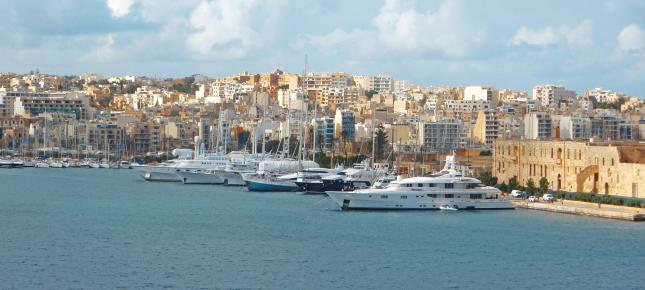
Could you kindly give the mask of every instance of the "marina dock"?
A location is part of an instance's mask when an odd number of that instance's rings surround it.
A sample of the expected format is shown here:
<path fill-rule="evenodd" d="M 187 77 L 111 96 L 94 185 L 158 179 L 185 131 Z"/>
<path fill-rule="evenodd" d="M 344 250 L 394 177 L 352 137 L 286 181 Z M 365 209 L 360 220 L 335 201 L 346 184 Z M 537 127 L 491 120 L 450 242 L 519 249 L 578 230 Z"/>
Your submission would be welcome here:
<path fill-rule="evenodd" d="M 551 203 L 543 202 L 529 202 L 526 200 L 515 200 L 511 199 L 511 201 L 517 208 L 521 208 L 571 214 L 582 215 L 631 221 L 645 221 L 645 208 L 637 208 L 621 206 L 617 206 L 604 204 L 591 203 L 575 201 L 564 200 Z"/>

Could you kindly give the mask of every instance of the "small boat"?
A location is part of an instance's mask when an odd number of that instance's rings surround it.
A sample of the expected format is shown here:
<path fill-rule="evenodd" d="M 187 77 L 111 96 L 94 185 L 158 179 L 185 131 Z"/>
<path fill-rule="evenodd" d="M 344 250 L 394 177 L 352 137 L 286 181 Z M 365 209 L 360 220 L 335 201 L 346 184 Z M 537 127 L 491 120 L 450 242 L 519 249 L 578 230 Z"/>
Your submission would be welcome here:
<path fill-rule="evenodd" d="M 34 165 L 35 168 L 50 168 L 50 165 L 48 163 L 44 162 L 39 162 Z"/>
<path fill-rule="evenodd" d="M 442 205 L 438 208 L 441 210 L 448 211 L 458 211 L 458 207 L 455 205 Z"/>

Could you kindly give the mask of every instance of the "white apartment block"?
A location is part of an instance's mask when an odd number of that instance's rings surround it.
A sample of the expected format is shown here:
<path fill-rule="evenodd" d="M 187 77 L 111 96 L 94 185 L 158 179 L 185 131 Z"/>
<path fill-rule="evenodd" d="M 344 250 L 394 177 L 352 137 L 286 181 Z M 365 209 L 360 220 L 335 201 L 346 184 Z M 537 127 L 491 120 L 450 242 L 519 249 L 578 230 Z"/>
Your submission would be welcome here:
<path fill-rule="evenodd" d="M 542 112 L 531 112 L 524 115 L 524 137 L 527 139 L 547 139 L 551 138 L 552 134 L 552 121 L 551 117 L 548 113 Z"/>
<path fill-rule="evenodd" d="M 377 75 L 375 76 L 354 76 L 354 81 L 356 85 L 367 91 L 375 91 L 379 93 L 387 92 L 391 92 L 393 88 L 393 82 L 392 77 L 383 75 Z"/>
<path fill-rule="evenodd" d="M 442 105 L 443 109 L 447 111 L 464 113 L 467 112 L 474 112 L 482 110 L 486 110 L 491 108 L 491 102 L 484 100 L 447 100 Z"/>
<path fill-rule="evenodd" d="M 346 138 L 346 141 L 354 142 L 355 138 L 355 115 L 353 111 L 349 110 L 338 110 L 337 108 L 335 115 L 334 121 L 335 129 L 335 134 L 337 138 Z"/>
<path fill-rule="evenodd" d="M 589 90 L 585 91 L 585 96 L 588 97 L 593 97 L 597 102 L 604 103 L 612 103 L 625 96 L 623 93 L 616 92 L 610 91 L 612 90 L 607 90 L 600 88 L 596 88 Z"/>
<path fill-rule="evenodd" d="M 498 92 L 492 87 L 478 86 L 467 86 L 464 90 L 464 95 L 463 100 L 474 101 L 489 101 L 494 107 L 497 102 Z"/>
<path fill-rule="evenodd" d="M 533 92 L 532 99 L 538 100 L 541 105 L 545 107 L 559 107 L 562 100 L 574 100 L 576 96 L 576 91 L 569 90 L 562 86 L 550 85 L 538 85 L 533 87 Z"/>
<path fill-rule="evenodd" d="M 563 116 L 559 118 L 559 135 L 561 139 L 585 139 L 591 137 L 591 122 L 590 118 L 586 117 L 581 117 Z"/>
<path fill-rule="evenodd" d="M 418 130 L 418 142 L 423 146 L 425 151 L 438 151 L 453 150 L 460 147 L 461 135 L 461 130 L 462 124 L 460 123 L 449 121 L 422 123 Z"/>

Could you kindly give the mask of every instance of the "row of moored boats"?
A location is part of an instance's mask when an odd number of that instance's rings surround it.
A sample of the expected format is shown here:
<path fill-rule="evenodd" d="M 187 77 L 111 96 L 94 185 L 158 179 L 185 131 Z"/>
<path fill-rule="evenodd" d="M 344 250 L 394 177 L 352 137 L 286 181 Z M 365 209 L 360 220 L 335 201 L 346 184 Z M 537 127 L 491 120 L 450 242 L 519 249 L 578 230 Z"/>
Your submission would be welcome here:
<path fill-rule="evenodd" d="M 268 192 L 273 191 L 294 191 L 326 194 L 343 209 L 387 209 L 391 210 L 404 209 L 429 210 L 513 209 L 512 204 L 494 187 L 484 186 L 475 178 L 463 176 L 456 168 L 455 154 L 447 156 L 444 169 L 429 176 L 402 178 L 388 173 L 384 170 L 370 167 L 367 160 L 350 168 L 337 167 L 333 168 L 322 168 L 313 161 L 282 158 L 278 159 L 242 151 L 234 151 L 228 154 L 214 153 L 202 153 L 196 149 L 194 159 L 175 159 L 157 165 L 136 167 L 146 181 L 180 182 L 187 184 L 215 184 L 233 186 L 245 186 L 250 191 Z"/>

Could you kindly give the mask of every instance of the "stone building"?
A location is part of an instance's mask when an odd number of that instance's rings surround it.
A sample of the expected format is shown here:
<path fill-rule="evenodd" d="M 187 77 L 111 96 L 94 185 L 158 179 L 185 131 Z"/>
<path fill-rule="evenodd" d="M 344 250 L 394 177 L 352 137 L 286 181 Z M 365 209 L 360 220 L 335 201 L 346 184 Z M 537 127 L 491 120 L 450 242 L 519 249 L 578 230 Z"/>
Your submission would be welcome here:
<path fill-rule="evenodd" d="M 540 178 L 546 177 L 549 182 L 549 189 L 573 192 L 590 192 L 631 197 L 645 198 L 645 144 L 634 142 L 614 142 L 608 143 L 602 142 L 562 141 L 547 141 L 507 139 L 497 139 L 493 146 L 493 175 L 498 177 L 499 182 L 508 183 L 511 178 L 516 177 L 520 184 L 525 185 L 529 178 L 533 179 L 537 187 Z"/>

